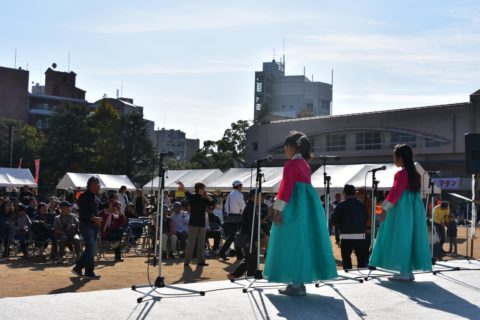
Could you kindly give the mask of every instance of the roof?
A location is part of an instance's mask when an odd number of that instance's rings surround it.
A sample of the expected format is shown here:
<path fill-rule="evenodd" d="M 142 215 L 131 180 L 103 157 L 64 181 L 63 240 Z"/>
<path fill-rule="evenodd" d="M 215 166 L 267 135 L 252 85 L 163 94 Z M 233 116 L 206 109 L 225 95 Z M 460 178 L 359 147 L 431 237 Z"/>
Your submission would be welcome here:
<path fill-rule="evenodd" d="M 348 117 L 352 117 L 362 115 L 380 114 L 385 113 L 390 113 L 410 111 L 431 109 L 435 109 L 455 107 L 459 107 L 467 105 L 470 105 L 470 102 L 462 102 L 460 103 L 438 105 L 418 107 L 404 108 L 386 110 L 365 112 L 361 113 L 356 113 L 336 115 L 318 116 L 305 118 L 301 118 L 282 120 L 277 120 L 269 122 L 271 123 L 279 123 L 299 121 L 303 121 L 323 119 L 328 119 Z"/>

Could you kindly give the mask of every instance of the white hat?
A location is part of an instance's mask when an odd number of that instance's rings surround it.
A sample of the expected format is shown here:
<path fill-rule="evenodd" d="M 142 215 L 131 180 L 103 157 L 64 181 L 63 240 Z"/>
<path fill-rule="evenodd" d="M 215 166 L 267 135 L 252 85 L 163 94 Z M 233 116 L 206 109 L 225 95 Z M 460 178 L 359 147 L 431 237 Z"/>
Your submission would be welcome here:
<path fill-rule="evenodd" d="M 234 180 L 232 184 L 234 188 L 235 187 L 242 185 L 242 182 L 238 180 Z"/>

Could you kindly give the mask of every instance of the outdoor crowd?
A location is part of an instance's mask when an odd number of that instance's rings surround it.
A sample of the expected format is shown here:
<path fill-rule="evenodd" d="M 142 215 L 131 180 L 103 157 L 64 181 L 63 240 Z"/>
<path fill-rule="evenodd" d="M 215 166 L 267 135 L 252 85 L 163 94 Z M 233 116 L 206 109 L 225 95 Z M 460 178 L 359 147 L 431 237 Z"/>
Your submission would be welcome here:
<path fill-rule="evenodd" d="M 233 181 L 233 192 L 215 196 L 206 193 L 206 185 L 197 182 L 193 193 L 186 191 L 181 183 L 179 187 L 182 191 L 173 192 L 165 191 L 163 196 L 162 251 L 162 258 L 183 258 L 187 266 L 194 257 L 198 264 L 206 266 L 205 255 L 218 256 L 225 260 L 230 256 L 236 256 L 239 260 L 245 257 L 240 231 L 249 234 L 251 229 L 251 215 L 248 222 L 241 218 L 253 213 L 252 194 L 245 203 L 240 181 Z M 25 185 L 19 193 L 15 188 L 11 193 L 0 196 L 0 235 L 2 258 L 7 258 L 21 254 L 26 259 L 33 253 L 48 254 L 50 260 L 59 263 L 64 263 L 67 248 L 77 263 L 86 244 L 80 228 L 82 220 L 80 213 L 81 197 L 85 190 L 74 190 L 70 188 L 58 197 L 51 196 L 48 203 L 38 201 L 34 190 Z M 145 196 L 141 188 L 131 193 L 123 186 L 117 191 L 102 191 L 95 194 L 96 207 L 94 216 L 98 217 L 97 250 L 99 241 L 109 244 L 109 248 L 113 249 L 116 261 L 122 261 L 126 246 L 145 244 L 153 247 L 155 237 L 157 204 L 158 198 Z M 273 202 L 271 196 L 265 196 L 260 207 L 262 214 L 262 244 L 265 249 L 268 242 L 268 231 L 271 224 L 271 209 Z M 149 239 L 141 242 L 142 237 Z M 233 242 L 235 249 L 230 249 Z M 246 208 L 248 213 L 243 214 Z"/>
<path fill-rule="evenodd" d="M 180 181 L 179 192 L 164 191 L 164 218 L 162 226 L 162 258 L 183 258 L 187 266 L 195 256 L 198 264 L 205 266 L 205 254 L 227 260 L 232 256 L 244 261 L 237 270 L 227 276 L 231 279 L 239 277 L 247 271 L 249 276 L 254 275 L 257 233 L 253 236 L 255 245 L 250 254 L 250 243 L 254 205 L 260 203 L 261 221 L 261 247 L 265 256 L 268 245 L 269 232 L 272 222 L 273 197 L 269 195 L 254 200 L 255 190 L 250 191 L 245 199 L 240 181 L 233 181 L 232 192 L 216 197 L 206 192 L 206 186 L 200 183 L 196 184 L 194 193 L 186 192 Z M 50 245 L 49 259 L 61 264 L 64 260 L 66 247 L 77 260 L 81 256 L 82 239 L 79 229 L 78 200 L 82 190 L 69 189 L 60 197 L 51 197 L 48 203 L 38 202 L 35 191 L 26 186 L 19 193 L 14 189 L 9 196 L 0 197 L 0 240 L 3 244 L 2 259 L 21 252 L 26 258 L 32 250 L 38 250 L 42 255 Z M 117 261 L 123 261 L 122 246 L 127 246 L 125 234 L 130 233 L 135 241 L 142 236 L 147 228 L 147 236 L 154 240 L 156 221 L 153 217 L 157 203 L 155 197 L 147 198 L 140 188 L 131 194 L 123 185 L 117 192 L 101 192 L 98 197 L 101 220 L 99 238 L 110 243 Z M 343 193 L 336 193 L 330 205 L 330 233 L 335 235 L 335 243 L 341 248 L 343 269 L 352 269 L 351 254 L 355 253 L 358 267 L 366 267 L 370 254 L 372 219 L 372 203 L 365 189 L 346 185 Z M 449 243 L 448 253 L 457 254 L 457 218 L 450 210 L 448 203 L 437 200 L 434 209 L 434 229 L 432 233 L 428 220 L 430 238 L 435 258 L 441 260 L 447 253 L 442 249 L 445 242 Z M 458 223 L 463 223 L 460 215 Z"/>

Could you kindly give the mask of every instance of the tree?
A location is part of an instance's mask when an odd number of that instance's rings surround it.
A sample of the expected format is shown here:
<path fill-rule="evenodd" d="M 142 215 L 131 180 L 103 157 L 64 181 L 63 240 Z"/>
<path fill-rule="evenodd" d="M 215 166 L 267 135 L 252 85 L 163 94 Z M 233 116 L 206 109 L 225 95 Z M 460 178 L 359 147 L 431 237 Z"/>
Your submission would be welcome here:
<path fill-rule="evenodd" d="M 91 132 L 93 139 L 93 146 L 95 150 L 92 161 L 92 168 L 95 172 L 107 174 L 114 174 L 119 171 L 120 163 L 123 159 L 120 159 L 120 146 L 121 136 L 120 138 L 121 120 L 120 113 L 110 104 L 103 99 L 91 118 L 90 124 L 91 126 Z"/>
<path fill-rule="evenodd" d="M 223 136 L 219 141 L 205 140 L 202 148 L 196 153 L 192 159 L 192 162 L 198 164 L 204 168 L 213 168 L 226 169 L 239 166 L 240 163 L 244 163 L 246 142 L 246 133 L 251 124 L 246 120 L 240 120 L 231 124 L 230 128 L 225 131 Z"/>
<path fill-rule="evenodd" d="M 49 187 L 53 187 L 66 172 L 91 172 L 92 157 L 94 153 L 94 149 L 92 135 L 90 128 L 90 118 L 91 112 L 90 107 L 82 105 L 75 105 L 67 104 L 62 107 L 57 109 L 53 115 L 48 119 L 47 142 L 43 151 L 43 157 L 44 161 L 42 173 L 44 177 L 44 181 Z"/>
<path fill-rule="evenodd" d="M 136 113 L 132 113 L 122 117 L 120 123 L 120 152 L 119 159 L 121 160 L 118 172 L 122 174 L 125 174 L 130 177 L 136 177 L 140 180 L 148 180 L 151 175 L 152 165 L 152 161 L 154 161 L 154 155 L 152 143 L 148 136 L 146 122 L 141 114 Z"/>
<path fill-rule="evenodd" d="M 10 167 L 10 149 L 11 137 L 10 135 L 11 131 L 10 129 L 13 125 L 13 142 L 12 167 L 18 167 L 19 159 L 22 158 L 22 167 L 31 168 L 34 166 L 34 159 L 39 158 L 41 150 L 45 144 L 45 138 L 44 134 L 33 127 L 16 120 L 12 120 L 3 118 L 0 118 L 0 166 L 6 167 Z"/>

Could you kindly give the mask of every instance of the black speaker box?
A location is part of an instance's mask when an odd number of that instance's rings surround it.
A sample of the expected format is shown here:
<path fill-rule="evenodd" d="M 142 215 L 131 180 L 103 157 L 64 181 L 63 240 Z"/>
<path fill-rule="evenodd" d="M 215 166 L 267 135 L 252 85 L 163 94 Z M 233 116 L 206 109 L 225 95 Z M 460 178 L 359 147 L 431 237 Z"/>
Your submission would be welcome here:
<path fill-rule="evenodd" d="M 469 133 L 465 135 L 465 152 L 466 168 L 467 174 L 475 174 L 480 173 L 480 133 Z"/>

